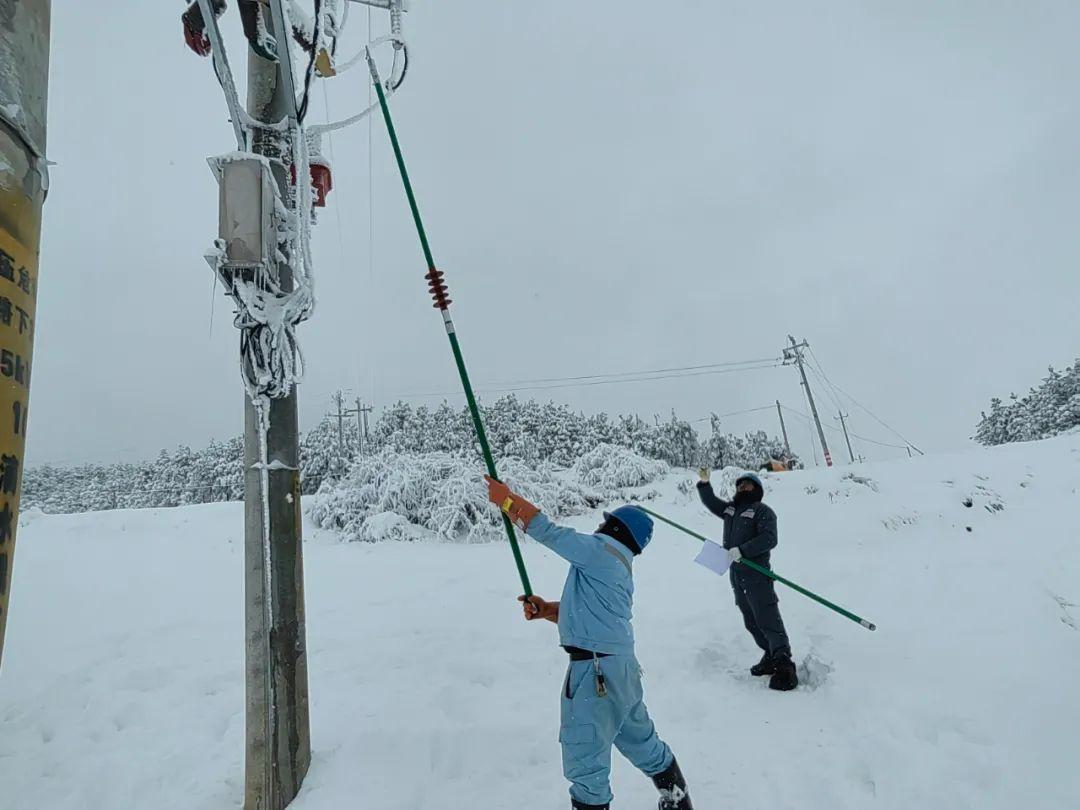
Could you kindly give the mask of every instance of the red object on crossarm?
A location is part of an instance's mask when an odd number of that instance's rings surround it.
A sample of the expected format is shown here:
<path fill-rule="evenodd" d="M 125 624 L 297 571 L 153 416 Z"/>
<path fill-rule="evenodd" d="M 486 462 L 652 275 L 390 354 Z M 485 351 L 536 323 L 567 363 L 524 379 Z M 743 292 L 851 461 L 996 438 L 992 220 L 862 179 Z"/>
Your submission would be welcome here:
<path fill-rule="evenodd" d="M 205 24 L 198 6 L 194 4 L 182 17 L 185 41 L 189 48 L 198 55 L 205 57 L 211 54 L 211 43 L 205 31 Z"/>
<path fill-rule="evenodd" d="M 315 207 L 326 207 L 328 196 L 333 187 L 332 173 L 330 165 L 323 158 L 312 156 L 309 165 L 312 188 L 316 191 Z M 294 164 L 291 168 L 291 183 L 296 186 L 296 168 Z"/>
<path fill-rule="evenodd" d="M 315 207 L 325 207 L 327 202 L 327 198 L 333 187 L 332 173 L 329 164 L 318 160 L 313 160 L 310 164 L 311 183 L 316 192 L 316 196 Z"/>

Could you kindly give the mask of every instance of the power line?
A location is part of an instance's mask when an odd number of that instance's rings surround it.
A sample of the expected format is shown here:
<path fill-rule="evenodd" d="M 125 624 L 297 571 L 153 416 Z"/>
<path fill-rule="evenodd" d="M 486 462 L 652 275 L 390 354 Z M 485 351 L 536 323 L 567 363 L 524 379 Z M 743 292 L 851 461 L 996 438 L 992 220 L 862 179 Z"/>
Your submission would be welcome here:
<path fill-rule="evenodd" d="M 894 435 L 899 438 L 921 455 L 925 455 L 921 450 L 896 430 L 862 404 L 851 395 L 843 389 L 831 382 L 821 366 L 820 362 L 814 355 L 811 349 L 811 355 L 814 361 L 828 385 L 848 398 L 853 403 L 869 415 L 876 421 Z"/>
<path fill-rule="evenodd" d="M 750 360 L 732 361 L 699 365 L 624 372 L 603 373 L 564 377 L 540 378 L 492 382 L 487 385 L 496 386 L 527 385 L 535 384 L 573 382 L 607 378 L 619 378 L 651 374 L 656 374 L 724 368 L 739 366 L 778 362 L 777 358 L 759 358 Z"/>
<path fill-rule="evenodd" d="M 843 405 L 839 400 L 832 385 L 828 382 L 820 368 L 819 364 L 809 363 L 807 365 L 811 373 L 820 384 L 835 407 L 839 411 L 843 411 Z"/>
<path fill-rule="evenodd" d="M 773 357 L 762 360 L 739 361 L 728 363 L 646 370 L 608 374 L 581 375 L 576 377 L 548 378 L 491 383 L 490 387 L 478 388 L 477 393 L 504 393 L 586 387 L 601 385 L 654 381 L 731 373 L 780 367 L 780 362 Z M 446 391 L 403 395 L 401 399 L 437 397 L 456 395 L 461 391 Z"/>
<path fill-rule="evenodd" d="M 721 414 L 712 414 L 692 421 L 692 423 L 696 423 L 710 421 L 715 416 L 719 419 L 739 415 L 764 411 L 773 409 L 776 405 L 765 406 L 747 409 Z"/>
<path fill-rule="evenodd" d="M 883 442 L 863 436 L 859 434 L 849 431 L 850 435 L 863 441 L 880 446 L 898 449 L 907 449 L 907 445 L 897 445 Z M 782 406 L 783 409 L 792 413 L 807 421 L 812 421 L 810 416 L 788 406 Z M 834 432 L 841 433 L 840 429 L 830 425 L 824 425 L 825 428 Z"/>
<path fill-rule="evenodd" d="M 780 367 L 780 363 L 774 362 L 763 365 L 715 369 L 711 370 L 657 375 L 632 378 L 594 380 L 585 382 L 506 388 L 479 389 L 476 393 L 505 393 L 589 387 L 604 385 L 668 380 L 768 369 Z M 438 394 L 444 396 L 447 394 Z"/>

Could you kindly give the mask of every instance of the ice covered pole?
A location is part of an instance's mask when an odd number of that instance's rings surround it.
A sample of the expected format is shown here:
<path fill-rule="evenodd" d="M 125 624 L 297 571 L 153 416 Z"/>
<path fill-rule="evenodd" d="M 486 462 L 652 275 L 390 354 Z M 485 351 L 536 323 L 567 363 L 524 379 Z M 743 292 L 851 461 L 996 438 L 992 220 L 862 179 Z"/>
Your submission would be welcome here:
<path fill-rule="evenodd" d="M 242 329 L 242 344 L 252 349 L 243 356 L 253 363 L 246 370 L 244 453 L 245 509 L 244 594 L 245 616 L 245 810 L 278 810 L 289 805 L 300 791 L 311 762 L 310 723 L 303 557 L 298 412 L 295 368 L 296 348 L 288 329 L 273 332 L 256 321 Z M 255 121 L 288 121 L 289 130 L 258 126 L 251 138 L 251 150 L 269 161 L 280 207 L 287 209 L 291 231 L 288 250 L 279 250 L 274 270 L 283 301 L 300 303 L 304 285 L 311 285 L 306 250 L 308 168 L 303 157 L 297 169 L 297 191 L 290 195 L 289 163 L 306 154 L 303 127 L 296 120 L 296 100 L 292 87 L 291 51 L 279 1 L 274 4 L 277 20 L 270 29 L 280 44 L 280 61 L 272 62 L 248 50 L 248 115 Z M 267 244 L 278 243 L 272 218 L 265 222 Z M 270 308 L 285 311 L 278 298 Z M 282 316 L 278 321 L 295 324 L 295 320 Z"/>
<path fill-rule="evenodd" d="M 824 606 L 872 631 L 876 630 L 876 625 L 797 584 L 777 574 L 768 568 L 757 564 L 743 557 L 738 562 L 770 578 L 787 586 Z M 638 505 L 642 510 L 653 517 L 703 542 L 709 542 L 709 538 L 679 524 L 672 520 L 645 507 Z"/>
<path fill-rule="evenodd" d="M 434 301 L 434 307 L 441 312 L 444 324 L 488 474 L 494 479 L 499 480 L 494 460 L 449 309 L 451 303 L 443 272 L 436 267 L 392 119 L 380 76 L 369 49 L 366 56 L 379 103 L 387 128 L 427 266 L 426 278 Z M 533 596 L 530 583 L 514 528 L 508 517 L 504 513 L 502 520 L 509 541 L 525 595 Z"/>
<path fill-rule="evenodd" d="M 42 210 L 48 186 L 48 170 L 45 158 L 47 98 L 50 38 L 50 0 L 28 0 L 20 3 L 0 3 L 0 84 L 0 305 L 0 471 L 0 655 L 2 659 L 13 573 L 14 549 L 19 520 L 22 471 L 26 468 L 25 450 L 33 348 L 35 331 Z"/>

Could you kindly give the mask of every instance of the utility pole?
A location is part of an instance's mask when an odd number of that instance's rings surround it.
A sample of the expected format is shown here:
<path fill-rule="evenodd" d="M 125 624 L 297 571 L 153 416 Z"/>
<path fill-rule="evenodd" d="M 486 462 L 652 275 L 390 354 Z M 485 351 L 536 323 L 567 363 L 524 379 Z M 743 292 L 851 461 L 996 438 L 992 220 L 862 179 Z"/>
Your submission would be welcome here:
<path fill-rule="evenodd" d="M 355 402 L 356 406 L 354 413 L 356 414 L 358 423 L 358 432 L 359 454 L 366 455 L 368 451 L 368 414 L 374 410 L 371 406 L 365 406 L 362 400 L 358 397 Z"/>
<path fill-rule="evenodd" d="M 338 429 L 339 451 L 343 453 L 345 449 L 344 434 L 344 420 L 347 415 L 351 415 L 351 412 L 344 410 L 342 391 L 338 391 L 335 395 L 337 410 L 336 417 L 338 424 Z"/>
<path fill-rule="evenodd" d="M 838 418 L 842 426 L 843 432 L 849 453 L 851 463 L 855 463 L 856 459 L 852 447 L 845 420 L 851 416 L 849 414 L 845 414 L 841 411 L 839 414 Z"/>
<path fill-rule="evenodd" d="M 792 453 L 784 419 L 781 405 L 779 400 L 777 400 L 776 404 L 786 450 L 789 459 L 792 458 Z"/>
<path fill-rule="evenodd" d="M 37 296 L 42 210 L 48 187 L 48 171 L 45 156 L 51 5 L 50 0 L 0 0 L 0 199 L 0 411 L 0 663 L 2 659 L 13 572 L 14 549 L 19 518 L 22 473 L 25 468 L 25 448 Z"/>
<path fill-rule="evenodd" d="M 245 810 L 282 810 L 296 797 L 310 764 L 310 742 L 302 548 L 297 395 L 295 386 L 286 397 L 269 399 L 265 454 L 269 469 L 262 470 L 262 430 L 258 410 L 248 396 L 245 400 L 245 551 L 246 691 Z M 248 49 L 248 112 L 256 121 L 279 122 L 296 114 L 288 55 L 289 33 L 273 24 L 281 54 L 281 62 L 270 62 Z M 290 198 L 290 181 L 283 157 L 288 148 L 279 131 L 256 127 L 253 133 L 252 151 L 269 158 L 282 201 Z M 294 288 L 293 269 L 281 260 L 277 265 L 280 287 L 287 292 Z M 267 15 L 268 24 L 280 15 Z M 263 474 L 267 479 L 264 503 Z"/>
<path fill-rule="evenodd" d="M 785 364 L 789 361 L 794 361 L 799 369 L 801 379 L 817 429 L 827 468 L 831 467 L 833 463 L 824 432 L 812 393 L 806 376 L 802 351 L 810 346 L 804 339 L 801 343 L 797 343 L 794 337 L 789 335 L 790 347 L 784 349 Z"/>

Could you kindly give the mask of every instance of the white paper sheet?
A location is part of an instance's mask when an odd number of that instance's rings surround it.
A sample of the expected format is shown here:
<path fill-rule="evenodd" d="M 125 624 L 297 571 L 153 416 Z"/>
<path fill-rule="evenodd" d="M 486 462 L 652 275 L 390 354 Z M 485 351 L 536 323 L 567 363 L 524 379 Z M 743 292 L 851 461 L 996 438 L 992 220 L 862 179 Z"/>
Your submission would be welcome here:
<path fill-rule="evenodd" d="M 717 543 L 710 541 L 704 541 L 703 547 L 701 551 L 695 559 L 696 563 L 720 575 L 724 575 L 727 571 L 730 565 L 730 561 L 727 550 Z"/>

